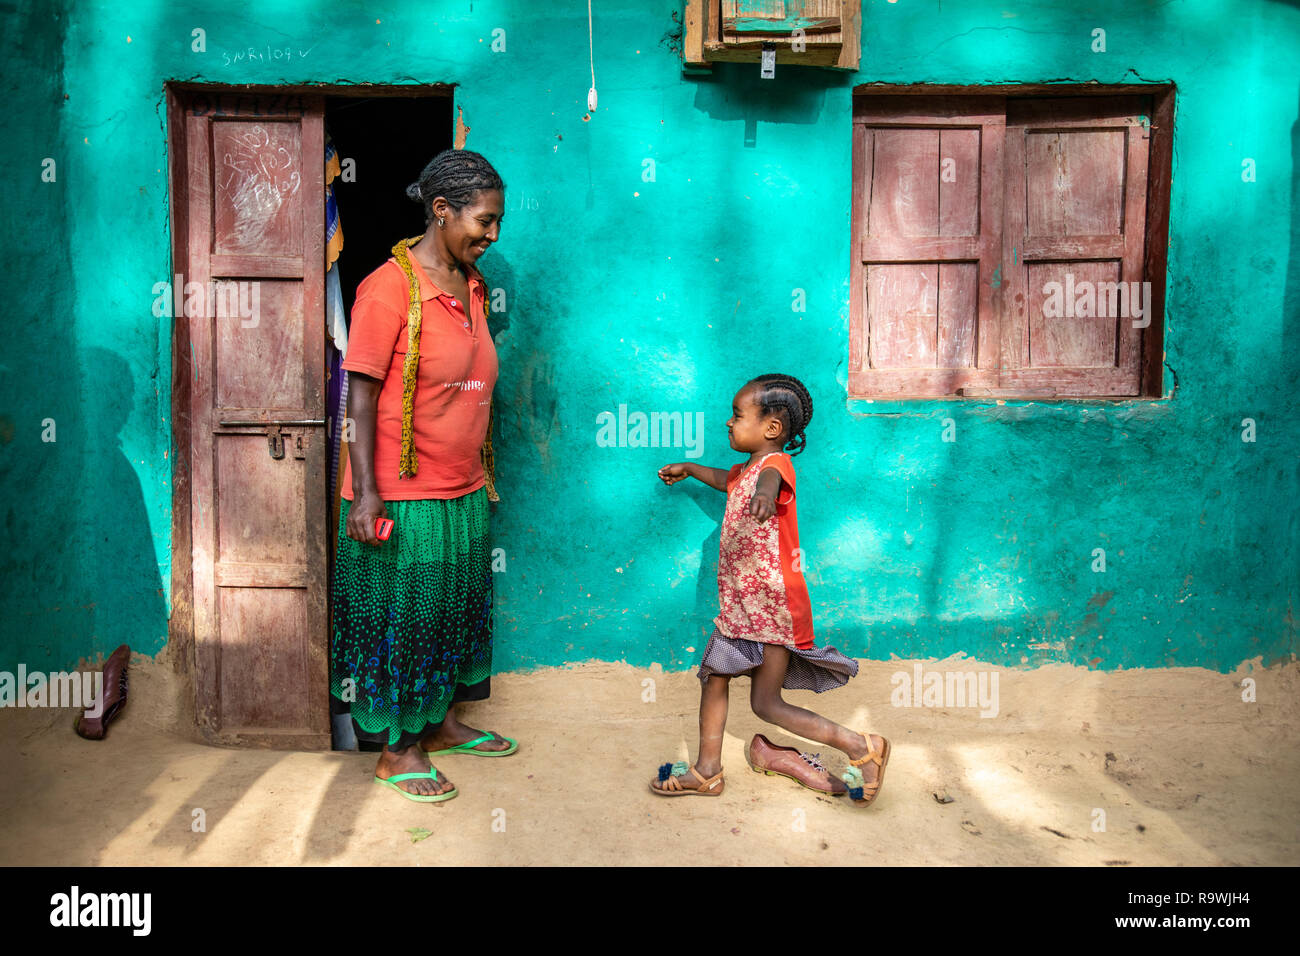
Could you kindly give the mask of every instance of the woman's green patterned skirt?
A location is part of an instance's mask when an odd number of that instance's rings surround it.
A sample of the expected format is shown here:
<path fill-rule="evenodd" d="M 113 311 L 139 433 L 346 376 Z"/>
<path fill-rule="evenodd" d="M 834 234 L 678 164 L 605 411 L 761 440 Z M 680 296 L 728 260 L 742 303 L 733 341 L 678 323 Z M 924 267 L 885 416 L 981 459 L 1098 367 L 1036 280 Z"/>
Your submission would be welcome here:
<path fill-rule="evenodd" d="M 352 540 L 345 531 L 351 501 L 341 502 L 334 588 L 330 686 L 333 697 L 349 703 L 358 739 L 399 749 L 413 744 L 442 722 L 450 705 L 463 700 L 479 700 L 488 697 L 492 650 L 492 588 L 486 490 L 480 489 L 460 498 L 384 502 L 394 526 L 389 540 L 373 546 Z"/>

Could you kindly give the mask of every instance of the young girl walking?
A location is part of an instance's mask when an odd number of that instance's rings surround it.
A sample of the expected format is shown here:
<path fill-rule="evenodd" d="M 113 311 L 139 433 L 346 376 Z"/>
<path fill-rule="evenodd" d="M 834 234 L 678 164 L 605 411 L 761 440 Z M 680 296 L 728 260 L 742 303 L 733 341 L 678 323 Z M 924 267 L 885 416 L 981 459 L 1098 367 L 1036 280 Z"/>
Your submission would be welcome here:
<path fill-rule="evenodd" d="M 752 379 L 736 394 L 727 425 L 731 448 L 750 457 L 727 471 L 684 462 L 664 466 L 657 474 L 669 486 L 689 476 L 727 494 L 718 565 L 719 611 L 698 672 L 702 684 L 699 749 L 695 765 L 664 764 L 649 787 L 661 796 L 720 795 L 725 787 L 720 755 L 732 677 L 751 677 L 750 703 L 756 716 L 793 734 L 834 747 L 850 758 L 843 780 L 833 776 L 816 755 L 776 746 L 760 733 L 750 741 L 748 759 L 753 770 L 788 777 L 804 786 L 836 797 L 847 793 L 856 805 L 868 806 L 880 791 L 891 744 L 881 736 L 856 733 L 820 715 L 784 701 L 782 688 L 824 691 L 844 685 L 859 670 L 856 662 L 831 647 L 814 647 L 810 601 L 804 580 L 797 531 L 795 477 L 790 454 L 798 454 L 807 445 L 804 431 L 812 416 L 812 399 L 803 384 L 791 376 L 771 374 Z"/>

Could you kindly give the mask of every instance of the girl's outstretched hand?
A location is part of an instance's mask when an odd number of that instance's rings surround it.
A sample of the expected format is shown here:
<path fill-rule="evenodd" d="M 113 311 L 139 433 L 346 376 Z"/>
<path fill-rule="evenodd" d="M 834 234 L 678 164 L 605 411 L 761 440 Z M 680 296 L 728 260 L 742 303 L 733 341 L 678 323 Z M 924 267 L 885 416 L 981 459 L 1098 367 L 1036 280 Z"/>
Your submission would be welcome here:
<path fill-rule="evenodd" d="M 689 476 L 689 466 L 685 463 L 675 463 L 664 466 L 658 471 L 658 475 L 665 484 L 670 485 L 680 481 Z"/>
<path fill-rule="evenodd" d="M 757 491 L 751 499 L 748 510 L 749 515 L 755 518 L 759 523 L 763 523 L 769 518 L 776 514 L 776 505 L 772 496 Z"/>

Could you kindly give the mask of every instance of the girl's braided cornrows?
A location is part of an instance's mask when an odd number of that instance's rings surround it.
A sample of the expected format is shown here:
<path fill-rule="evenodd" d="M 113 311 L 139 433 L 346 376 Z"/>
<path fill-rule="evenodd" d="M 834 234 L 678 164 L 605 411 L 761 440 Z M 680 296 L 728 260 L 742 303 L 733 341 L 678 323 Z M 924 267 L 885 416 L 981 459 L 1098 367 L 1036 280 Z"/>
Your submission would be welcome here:
<path fill-rule="evenodd" d="M 406 195 L 414 201 L 421 202 L 425 209 L 426 223 L 433 222 L 432 201 L 439 196 L 444 197 L 449 205 L 458 212 L 472 201 L 475 194 L 483 190 L 505 190 L 502 179 L 486 158 L 477 152 L 461 149 L 448 149 L 438 154 L 424 169 L 416 182 L 407 187 Z"/>
<path fill-rule="evenodd" d="M 813 405 L 810 393 L 800 381 L 792 376 L 779 374 L 765 374 L 752 379 L 750 383 L 759 387 L 755 397 L 763 415 L 775 414 L 782 419 L 785 428 L 786 442 L 784 447 L 792 455 L 799 454 L 806 446 L 805 430 L 813 415 Z"/>

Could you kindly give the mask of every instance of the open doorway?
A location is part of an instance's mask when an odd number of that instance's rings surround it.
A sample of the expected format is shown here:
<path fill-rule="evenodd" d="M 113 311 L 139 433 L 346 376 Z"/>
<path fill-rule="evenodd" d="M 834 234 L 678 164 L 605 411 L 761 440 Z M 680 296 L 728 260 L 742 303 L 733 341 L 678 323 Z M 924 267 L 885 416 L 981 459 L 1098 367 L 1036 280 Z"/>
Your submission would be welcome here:
<path fill-rule="evenodd" d="M 424 232 L 423 210 L 404 193 L 432 157 L 453 145 L 452 87 L 230 87 L 169 83 L 167 95 L 173 267 L 180 289 L 209 289 L 208 300 L 254 304 L 251 312 L 189 307 L 173 312 L 172 369 L 173 484 L 171 641 L 180 667 L 193 677 L 196 722 L 202 737 L 216 744 L 308 750 L 335 747 L 328 676 L 330 639 L 329 594 L 338 517 L 340 456 L 347 451 L 333 422 L 347 411 L 330 312 L 347 327 L 359 283 L 388 259 L 395 242 Z M 326 140 L 342 161 L 330 184 L 344 242 L 327 252 Z M 336 311 L 326 307 L 332 271 L 337 276 Z"/>
<path fill-rule="evenodd" d="M 328 184 L 334 209 L 327 211 L 327 231 L 337 226 L 344 237 L 341 250 L 333 240 L 327 246 L 327 325 L 341 321 L 333 312 L 341 307 L 343 324 L 348 327 L 359 284 L 391 257 L 391 249 L 399 240 L 420 235 L 425 228 L 423 207 L 406 197 L 405 190 L 434 156 L 453 145 L 450 95 L 401 96 L 326 96 L 324 122 L 328 155 L 332 146 L 338 159 L 338 173 Z M 340 446 L 337 422 L 346 417 L 347 377 L 340 367 L 343 355 L 332 337 L 327 337 L 327 392 L 330 445 L 330 504 L 328 578 L 332 596 L 343 465 L 347 445 Z M 382 749 L 356 739 L 346 704 L 330 698 L 333 749 Z"/>
<path fill-rule="evenodd" d="M 405 189 L 436 154 L 453 146 L 452 97 L 448 91 L 437 95 L 333 95 L 325 97 L 325 132 L 338 149 L 341 160 L 353 160 L 354 175 L 349 176 L 347 166 L 333 184 L 345 237 L 345 249 L 339 260 L 344 303 L 350 312 L 358 284 L 391 256 L 391 248 L 397 241 L 423 233 L 425 225 L 422 207 L 405 197 Z"/>

